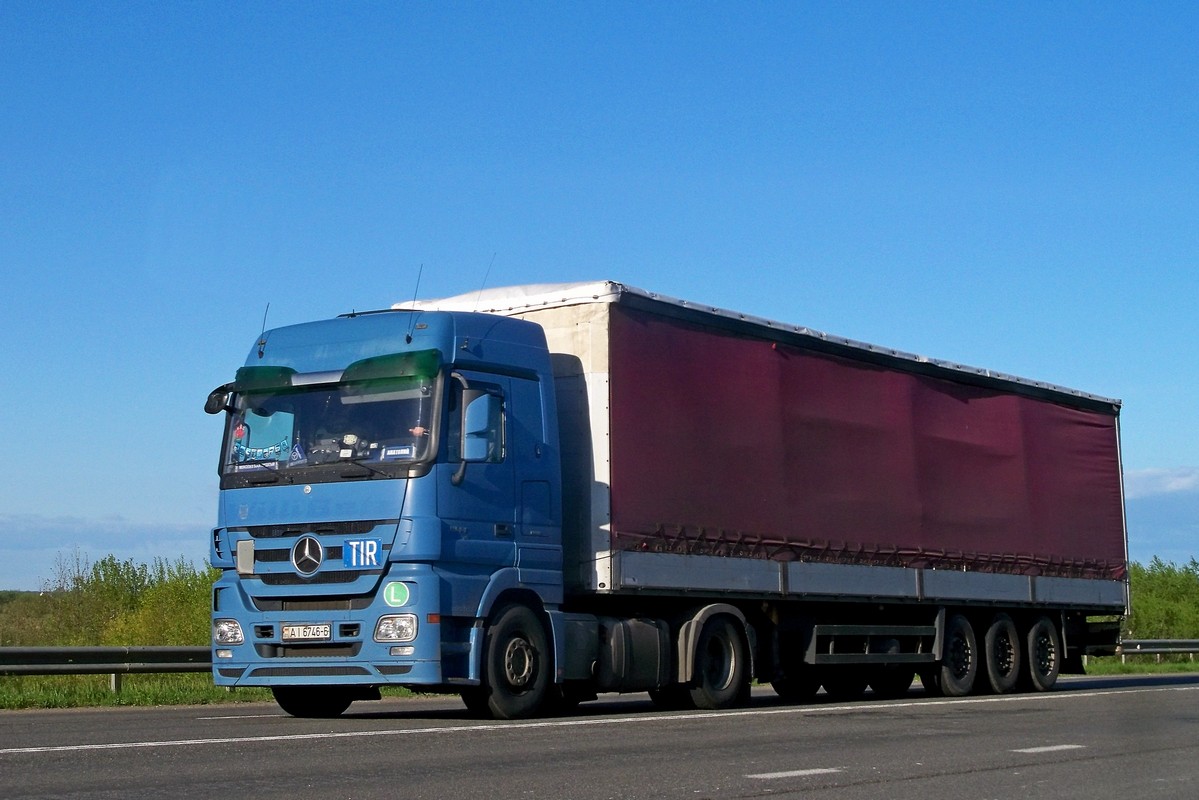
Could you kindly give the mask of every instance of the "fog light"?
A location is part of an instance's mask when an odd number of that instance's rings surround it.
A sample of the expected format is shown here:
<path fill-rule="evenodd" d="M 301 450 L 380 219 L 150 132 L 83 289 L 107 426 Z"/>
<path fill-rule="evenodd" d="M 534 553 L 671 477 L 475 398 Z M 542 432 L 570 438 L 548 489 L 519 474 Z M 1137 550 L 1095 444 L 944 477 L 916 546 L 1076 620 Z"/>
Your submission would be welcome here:
<path fill-rule="evenodd" d="M 413 656 L 415 652 L 415 646 L 405 645 L 407 646 L 397 646 L 391 647 L 389 652 L 391 656 Z"/>
<path fill-rule="evenodd" d="M 417 634 L 417 617 L 413 614 L 386 615 L 379 619 L 374 634 L 375 642 L 406 642 L 414 640 Z"/>
<path fill-rule="evenodd" d="M 213 640 L 216 644 L 231 645 L 237 645 L 244 643 L 244 637 L 241 626 L 236 620 L 228 619 L 219 619 L 214 621 L 213 626 Z"/>
<path fill-rule="evenodd" d="M 222 659 L 229 659 L 233 658 L 233 651 L 226 649 L 218 649 L 215 654 L 217 658 Z"/>

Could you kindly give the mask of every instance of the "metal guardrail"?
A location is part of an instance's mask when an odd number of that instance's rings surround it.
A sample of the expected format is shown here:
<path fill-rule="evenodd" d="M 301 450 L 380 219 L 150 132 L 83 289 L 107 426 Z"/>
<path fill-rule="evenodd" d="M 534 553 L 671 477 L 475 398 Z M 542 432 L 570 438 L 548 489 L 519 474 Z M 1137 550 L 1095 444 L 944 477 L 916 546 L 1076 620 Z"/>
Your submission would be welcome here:
<path fill-rule="evenodd" d="M 0 647 L 0 676 L 109 674 L 113 691 L 120 691 L 120 676 L 124 674 L 181 673 L 199 673 L 209 671 L 212 666 L 210 646 L 121 646 L 117 647 Z M 1116 650 L 1122 660 L 1131 655 L 1166 655 L 1189 654 L 1193 660 L 1199 649 L 1199 639 L 1184 640 L 1164 639 L 1124 639 Z"/>
<path fill-rule="evenodd" d="M 1199 640 L 1147 639 L 1123 639 L 1116 652 L 1123 658 L 1130 655 L 1163 655 L 1190 654 L 1193 660 L 1194 654 L 1199 652 Z"/>
<path fill-rule="evenodd" d="M 132 674 L 206 672 L 212 669 L 211 648 L 207 646 L 122 646 L 118 647 L 0 647 L 0 676 L 29 675 L 67 675 L 110 674 L 110 687 L 115 693 L 120 691 L 122 674 Z"/>

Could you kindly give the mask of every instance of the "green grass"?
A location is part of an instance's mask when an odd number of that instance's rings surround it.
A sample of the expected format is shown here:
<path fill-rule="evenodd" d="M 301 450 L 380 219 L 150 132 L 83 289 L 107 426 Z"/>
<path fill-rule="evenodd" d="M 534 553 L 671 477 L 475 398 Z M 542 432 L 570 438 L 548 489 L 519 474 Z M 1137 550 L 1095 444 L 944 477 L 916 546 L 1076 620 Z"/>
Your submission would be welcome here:
<path fill-rule="evenodd" d="M 17 676 L 0 678 L 0 709 L 37 709 L 112 706 L 201 705 L 272 700 L 271 692 L 266 689 L 237 689 L 233 691 L 214 686 L 209 674 L 120 675 L 121 689 L 119 693 L 111 692 L 109 675 L 65 676 Z"/>
<path fill-rule="evenodd" d="M 1199 661 L 1190 661 L 1183 657 L 1171 656 L 1173 660 L 1157 663 L 1152 656 L 1136 656 L 1128 658 L 1123 664 L 1119 657 L 1089 658 L 1086 667 L 1087 675 L 1160 674 L 1190 673 L 1199 672 Z"/>

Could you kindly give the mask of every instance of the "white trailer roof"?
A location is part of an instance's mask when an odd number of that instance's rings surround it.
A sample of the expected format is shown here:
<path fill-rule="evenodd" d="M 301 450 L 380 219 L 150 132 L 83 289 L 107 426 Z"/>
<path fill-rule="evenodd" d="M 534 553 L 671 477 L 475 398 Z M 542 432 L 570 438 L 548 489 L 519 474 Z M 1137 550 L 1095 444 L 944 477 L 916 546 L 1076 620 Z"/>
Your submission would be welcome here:
<path fill-rule="evenodd" d="M 968 379 L 1011 384 L 1040 392 L 1062 395 L 1092 404 L 1109 405 L 1118 410 L 1121 401 L 1045 382 L 1028 379 L 992 370 L 964 365 L 836 336 L 804 326 L 785 323 L 651 292 L 611 280 L 585 282 L 534 284 L 495 288 L 446 298 L 395 303 L 392 308 L 396 310 L 427 310 L 467 311 L 505 315 L 517 315 L 540 309 L 596 303 L 617 303 L 627 298 L 638 298 L 659 303 L 702 316 L 710 316 L 748 327 L 762 329 L 763 335 L 770 336 L 770 332 L 811 340 L 842 350 L 852 357 L 856 353 L 871 360 L 881 359 L 910 364 L 909 369 L 924 371 L 930 367 L 960 374 Z"/>

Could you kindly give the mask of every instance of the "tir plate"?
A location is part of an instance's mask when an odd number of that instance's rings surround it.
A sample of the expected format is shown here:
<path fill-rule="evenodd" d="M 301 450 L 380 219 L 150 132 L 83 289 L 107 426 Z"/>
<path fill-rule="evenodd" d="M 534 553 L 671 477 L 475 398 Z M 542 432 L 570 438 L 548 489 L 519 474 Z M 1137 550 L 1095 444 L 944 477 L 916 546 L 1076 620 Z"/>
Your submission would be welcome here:
<path fill-rule="evenodd" d="M 282 628 L 282 641 L 323 641 L 331 638 L 331 624 L 285 624 Z"/>

